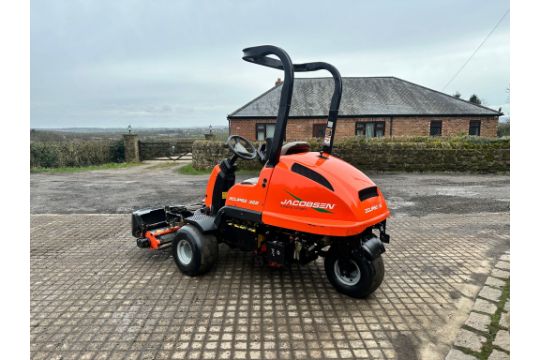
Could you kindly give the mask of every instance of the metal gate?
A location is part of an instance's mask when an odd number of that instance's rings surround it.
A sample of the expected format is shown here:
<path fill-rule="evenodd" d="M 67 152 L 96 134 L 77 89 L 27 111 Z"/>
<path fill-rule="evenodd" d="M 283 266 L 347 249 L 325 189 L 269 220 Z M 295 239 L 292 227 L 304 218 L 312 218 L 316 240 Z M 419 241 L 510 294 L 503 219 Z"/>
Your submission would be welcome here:
<path fill-rule="evenodd" d="M 192 146 L 195 139 L 174 139 L 176 140 L 164 141 L 139 141 L 139 154 L 141 160 L 178 160 L 192 152 Z"/>

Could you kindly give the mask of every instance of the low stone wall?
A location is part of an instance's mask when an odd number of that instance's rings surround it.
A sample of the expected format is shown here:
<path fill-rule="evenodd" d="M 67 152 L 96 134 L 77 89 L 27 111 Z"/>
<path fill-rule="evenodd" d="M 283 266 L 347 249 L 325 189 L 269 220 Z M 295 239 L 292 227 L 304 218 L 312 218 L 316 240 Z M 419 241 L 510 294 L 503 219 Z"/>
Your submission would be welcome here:
<path fill-rule="evenodd" d="M 499 139 L 476 137 L 460 137 L 448 138 L 416 137 L 412 138 L 396 137 L 376 139 L 350 138 L 339 142 L 334 145 L 334 154 L 362 170 L 393 171 L 437 172 L 441 171 L 491 173 L 506 172 L 510 170 L 510 139 Z M 196 141 L 193 145 L 193 167 L 200 169 L 211 168 L 225 157 L 230 156 L 229 150 L 223 146 L 223 142 L 203 141 Z M 261 169 L 261 164 L 256 161 L 239 161 L 238 166 L 243 169 Z M 310 140 L 313 149 L 320 149 L 320 144 L 315 140 Z"/>
<path fill-rule="evenodd" d="M 390 141 L 379 141 L 351 140 L 338 144 L 335 148 L 334 154 L 357 167 L 363 170 L 400 171 L 444 171 L 489 173 L 510 171 L 510 144 L 508 139 L 467 138 L 442 138 L 436 139 L 426 138 L 401 139 L 397 138 Z"/>
<path fill-rule="evenodd" d="M 208 169 L 212 168 L 222 160 L 232 155 L 229 149 L 224 143 L 225 142 L 200 140 L 193 143 L 192 152 L 192 159 L 193 167 L 197 169 Z M 240 169 L 258 170 L 262 167 L 261 163 L 257 160 L 245 161 L 247 160 L 238 159 L 236 163 Z M 253 144 L 258 148 L 258 142 Z"/>

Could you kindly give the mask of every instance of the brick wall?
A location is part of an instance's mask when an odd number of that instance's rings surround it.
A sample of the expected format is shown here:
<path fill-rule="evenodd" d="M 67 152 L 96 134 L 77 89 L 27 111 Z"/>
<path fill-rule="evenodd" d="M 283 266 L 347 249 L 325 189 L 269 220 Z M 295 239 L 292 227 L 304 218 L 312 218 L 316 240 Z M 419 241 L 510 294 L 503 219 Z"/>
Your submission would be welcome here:
<path fill-rule="evenodd" d="M 481 128 L 480 132 L 482 137 L 496 137 L 498 118 L 495 116 L 491 117 L 467 117 L 463 118 L 453 117 L 398 117 L 352 118 L 339 118 L 336 131 L 336 139 L 353 136 L 355 135 L 355 122 L 385 121 L 385 136 L 428 136 L 430 129 L 430 122 L 433 120 L 442 120 L 442 135 L 447 136 L 468 135 L 469 131 L 469 124 L 470 120 L 481 120 Z M 313 137 L 313 124 L 326 124 L 326 118 L 314 119 L 300 119 L 290 118 L 287 125 L 287 141 L 303 140 Z M 231 134 L 239 135 L 251 140 L 255 140 L 256 132 L 256 124 L 263 123 L 274 123 L 276 119 L 230 119 L 230 130 Z"/>
<path fill-rule="evenodd" d="M 469 124 L 471 120 L 481 120 L 481 125 L 480 134 L 484 137 L 496 137 L 497 133 L 496 129 L 498 121 L 498 117 L 494 116 L 492 117 L 467 117 L 463 118 L 455 117 L 435 117 L 431 118 L 423 117 L 394 117 L 393 120 L 392 135 L 397 136 L 429 136 L 430 124 L 432 120 L 438 120 L 442 121 L 442 136 L 453 136 L 468 135 L 469 131 Z M 385 135 L 389 135 L 388 131 Z"/>

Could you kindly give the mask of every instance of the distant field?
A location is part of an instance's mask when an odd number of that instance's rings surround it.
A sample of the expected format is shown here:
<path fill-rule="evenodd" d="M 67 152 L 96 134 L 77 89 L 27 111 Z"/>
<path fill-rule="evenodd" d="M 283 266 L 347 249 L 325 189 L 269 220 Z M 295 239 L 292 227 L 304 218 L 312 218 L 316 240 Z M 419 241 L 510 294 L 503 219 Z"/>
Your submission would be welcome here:
<path fill-rule="evenodd" d="M 80 128 L 79 128 L 72 128 L 68 129 L 31 129 L 30 134 L 30 138 L 31 142 L 49 142 L 85 140 L 121 140 L 123 134 L 128 133 L 127 129 Z M 131 130 L 134 133 L 138 134 L 141 140 L 164 140 L 172 138 L 192 138 L 203 139 L 205 134 L 209 131 L 208 127 L 202 127 L 200 128 L 149 128 L 139 129 L 135 128 Z M 228 128 L 224 126 L 220 127 L 212 127 L 212 132 L 215 136 L 217 140 L 225 140 L 228 135 Z"/>

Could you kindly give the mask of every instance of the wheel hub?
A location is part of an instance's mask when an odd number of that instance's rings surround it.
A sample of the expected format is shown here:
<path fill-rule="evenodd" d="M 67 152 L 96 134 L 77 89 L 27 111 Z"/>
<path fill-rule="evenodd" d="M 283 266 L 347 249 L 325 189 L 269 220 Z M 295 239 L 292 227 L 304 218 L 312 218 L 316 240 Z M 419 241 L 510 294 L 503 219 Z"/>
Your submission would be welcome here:
<path fill-rule="evenodd" d="M 361 273 L 360 269 L 358 265 L 355 260 L 349 259 L 341 259 L 335 261 L 334 266 L 334 270 L 337 280 L 343 284 L 348 286 L 352 286 L 356 284 L 360 281 L 361 277 Z"/>
<path fill-rule="evenodd" d="M 183 239 L 181 240 L 180 240 L 177 246 L 177 253 L 179 261 L 184 265 L 189 265 L 191 262 L 193 256 L 193 252 L 190 244 L 187 240 Z"/>

